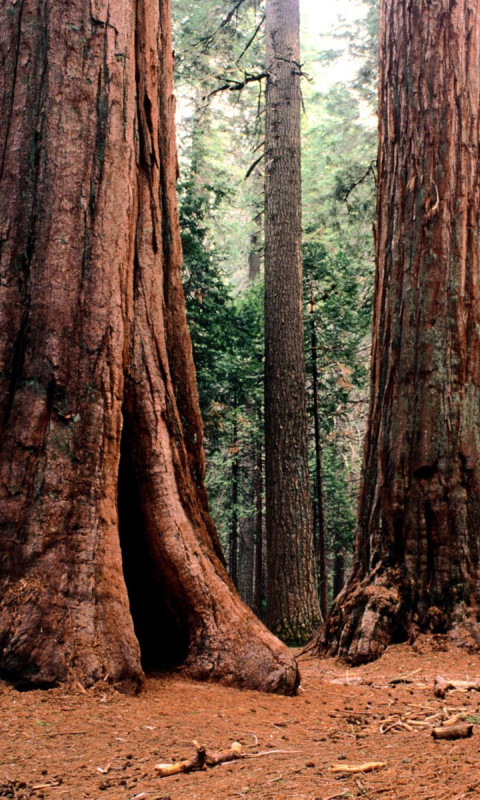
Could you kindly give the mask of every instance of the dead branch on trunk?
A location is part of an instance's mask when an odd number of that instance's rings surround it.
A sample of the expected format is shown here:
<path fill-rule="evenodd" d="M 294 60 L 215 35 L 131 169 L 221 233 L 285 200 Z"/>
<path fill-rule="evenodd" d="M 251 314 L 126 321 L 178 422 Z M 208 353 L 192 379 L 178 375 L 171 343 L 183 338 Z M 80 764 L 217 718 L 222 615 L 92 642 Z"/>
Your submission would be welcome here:
<path fill-rule="evenodd" d="M 166 777 L 182 773 L 187 773 L 204 769 L 207 767 L 212 767 L 244 757 L 241 744 L 234 741 L 228 750 L 207 754 L 206 748 L 194 740 L 193 744 L 196 750 L 195 756 L 190 759 L 172 763 L 159 763 L 154 767 L 159 777 Z"/>
<path fill-rule="evenodd" d="M 437 740 L 451 740 L 469 738 L 473 735 L 473 724 L 465 724 L 461 725 L 434 728 L 432 731 L 432 737 Z"/>
<path fill-rule="evenodd" d="M 434 690 L 435 696 L 443 699 L 445 696 L 447 691 L 451 690 L 462 691 L 480 691 L 480 681 L 473 681 L 451 680 L 446 679 L 441 676 L 437 676 L 434 681 Z"/>

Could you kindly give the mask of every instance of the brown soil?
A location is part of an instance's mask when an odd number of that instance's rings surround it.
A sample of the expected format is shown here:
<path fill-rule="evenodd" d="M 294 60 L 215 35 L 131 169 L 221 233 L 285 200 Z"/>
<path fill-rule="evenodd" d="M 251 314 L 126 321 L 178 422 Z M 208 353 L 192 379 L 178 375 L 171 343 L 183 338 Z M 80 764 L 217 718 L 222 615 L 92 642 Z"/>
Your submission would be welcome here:
<path fill-rule="evenodd" d="M 444 701 L 434 697 L 433 680 L 436 673 L 450 679 L 480 679 L 480 657 L 437 637 L 422 637 L 413 649 L 406 645 L 392 646 L 378 662 L 350 670 L 337 661 L 301 658 L 302 690 L 296 699 L 191 682 L 176 676 L 150 677 L 140 697 L 126 697 L 109 688 L 56 690 L 21 693 L 0 682 L 0 798 L 59 800 L 168 800 L 238 800 L 246 797 L 267 800 L 323 800 L 342 797 L 375 800 L 478 800 L 480 793 L 478 762 L 480 728 L 474 727 L 473 738 L 455 741 L 433 741 L 430 729 L 462 710 L 470 722 L 480 723 L 480 693 L 450 692 Z M 211 750 L 225 750 L 234 739 L 242 742 L 247 758 L 194 773 L 159 779 L 155 773 L 155 763 L 191 758 L 194 738 Z M 368 774 L 337 776 L 327 771 L 333 763 L 352 765 L 369 761 L 385 762 L 385 766 Z M 404 727 L 389 727 L 402 718 Z"/>

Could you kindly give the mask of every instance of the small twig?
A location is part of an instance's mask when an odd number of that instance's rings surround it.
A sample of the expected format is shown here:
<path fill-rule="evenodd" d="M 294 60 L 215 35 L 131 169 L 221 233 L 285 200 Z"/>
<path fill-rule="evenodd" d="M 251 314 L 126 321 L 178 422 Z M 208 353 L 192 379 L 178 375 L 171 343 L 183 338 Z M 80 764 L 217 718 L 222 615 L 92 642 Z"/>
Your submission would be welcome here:
<path fill-rule="evenodd" d="M 242 58 L 251 46 L 255 40 L 265 20 L 265 15 L 263 15 L 252 36 L 247 43 L 239 56 L 236 61 L 237 65 Z"/>
<path fill-rule="evenodd" d="M 302 751 L 280 750 L 268 750 L 266 751 L 262 751 L 258 753 L 252 754 L 244 754 L 244 758 L 256 758 L 261 757 L 266 755 L 279 754 L 298 754 Z"/>
<path fill-rule="evenodd" d="M 250 176 L 258 164 L 264 159 L 265 155 L 263 152 L 253 163 L 246 172 L 244 180 L 247 180 Z"/>
<path fill-rule="evenodd" d="M 413 682 L 410 679 L 411 677 L 421 671 L 421 668 L 398 676 L 393 678 L 389 681 L 389 685 L 396 685 L 400 683 L 409 683 Z"/>
<path fill-rule="evenodd" d="M 363 175 L 357 180 L 352 183 L 344 192 L 341 199 L 348 204 L 348 199 L 350 195 L 354 190 L 356 188 L 364 182 L 371 173 L 376 179 L 374 168 L 375 161 L 372 161 Z"/>
<path fill-rule="evenodd" d="M 258 746 L 258 737 L 254 732 L 240 731 L 233 731 L 234 735 L 239 736 L 247 736 L 252 737 L 253 741 L 254 739 L 254 744 L 250 745 L 247 746 L 251 747 L 255 747 Z"/>

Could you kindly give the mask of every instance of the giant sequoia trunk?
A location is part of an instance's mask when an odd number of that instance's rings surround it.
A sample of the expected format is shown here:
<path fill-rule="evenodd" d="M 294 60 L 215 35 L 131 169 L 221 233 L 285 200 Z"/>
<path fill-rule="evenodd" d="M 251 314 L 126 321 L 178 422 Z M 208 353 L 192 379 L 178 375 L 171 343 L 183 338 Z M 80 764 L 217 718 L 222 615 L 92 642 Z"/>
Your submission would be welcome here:
<path fill-rule="evenodd" d="M 382 0 L 377 229 L 377 271 L 374 316 L 372 388 L 353 574 L 336 602 L 323 637 L 329 649 L 357 663 L 378 656 L 389 643 L 408 638 L 423 630 L 446 631 L 462 621 L 476 634 L 479 596 L 480 464 L 479 230 L 480 198 L 479 143 L 480 63 L 480 18 L 477 0 L 439 1 Z"/>
<path fill-rule="evenodd" d="M 75 677 L 88 684 L 100 679 L 135 687 L 141 680 L 143 666 L 182 665 L 190 674 L 268 690 L 294 692 L 297 674 L 289 654 L 240 602 L 226 573 L 207 507 L 203 481 L 202 434 L 180 276 L 180 251 L 175 194 L 176 164 L 173 115 L 172 58 L 168 0 L 21 0 L 0 6 L 0 305 L 0 675 L 26 686 L 47 686 Z"/>
<path fill-rule="evenodd" d="M 266 0 L 266 70 L 267 74 L 265 164 L 265 413 L 267 572 L 267 622 L 274 632 L 291 642 L 303 642 L 310 636 L 321 618 L 316 585 L 314 544 L 308 461 L 308 430 L 305 395 L 305 370 L 302 301 L 300 130 L 299 0 Z"/>

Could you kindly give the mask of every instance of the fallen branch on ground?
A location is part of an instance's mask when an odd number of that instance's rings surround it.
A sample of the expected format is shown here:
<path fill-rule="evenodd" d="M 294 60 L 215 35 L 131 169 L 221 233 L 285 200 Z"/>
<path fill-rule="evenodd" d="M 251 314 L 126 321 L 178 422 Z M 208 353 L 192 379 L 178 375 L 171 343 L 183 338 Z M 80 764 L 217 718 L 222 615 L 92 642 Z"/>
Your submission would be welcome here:
<path fill-rule="evenodd" d="M 260 758 L 268 755 L 281 754 L 297 754 L 302 751 L 275 749 L 267 750 L 256 753 L 243 753 L 242 746 L 239 742 L 233 742 L 228 750 L 208 754 L 205 748 L 194 740 L 193 744 L 197 751 L 195 756 L 191 759 L 170 763 L 160 763 L 155 766 L 155 769 L 160 778 L 178 774 L 201 770 L 234 760 L 243 759 Z"/>
<path fill-rule="evenodd" d="M 244 757 L 241 744 L 235 740 L 227 750 L 215 752 L 210 754 L 207 753 L 206 760 L 206 764 L 209 768 L 224 763 Z"/>
<path fill-rule="evenodd" d="M 462 725 L 434 728 L 432 731 L 433 738 L 437 740 L 451 740 L 467 738 L 471 737 L 473 734 L 473 724 Z"/>
<path fill-rule="evenodd" d="M 437 676 L 434 681 L 434 692 L 436 697 L 443 698 L 445 697 L 447 691 L 451 690 L 464 691 L 480 691 L 480 681 L 447 680 L 441 676 Z"/>
<path fill-rule="evenodd" d="M 187 773 L 193 771 L 204 769 L 206 758 L 206 749 L 194 740 L 193 744 L 196 749 L 196 753 L 193 758 L 173 763 L 161 763 L 156 765 L 155 769 L 160 777 L 165 777 L 181 773 Z"/>
<path fill-rule="evenodd" d="M 377 770 L 386 766 L 386 762 L 367 762 L 360 765 L 356 765 L 334 764 L 329 767 L 328 771 L 337 774 L 343 773 L 347 774 L 364 773 Z"/>
<path fill-rule="evenodd" d="M 285 750 L 277 749 L 272 749 L 270 750 L 262 751 L 258 753 L 249 753 L 244 755 L 245 758 L 256 758 L 274 754 L 297 754 L 302 751 Z"/>
<path fill-rule="evenodd" d="M 243 757 L 242 748 L 240 742 L 233 742 L 228 750 L 207 754 L 205 747 L 194 740 L 193 744 L 196 750 L 195 756 L 190 759 L 172 763 L 161 763 L 156 765 L 155 768 L 159 777 L 166 777 L 182 773 L 187 773 L 200 770 L 238 759 Z"/>

